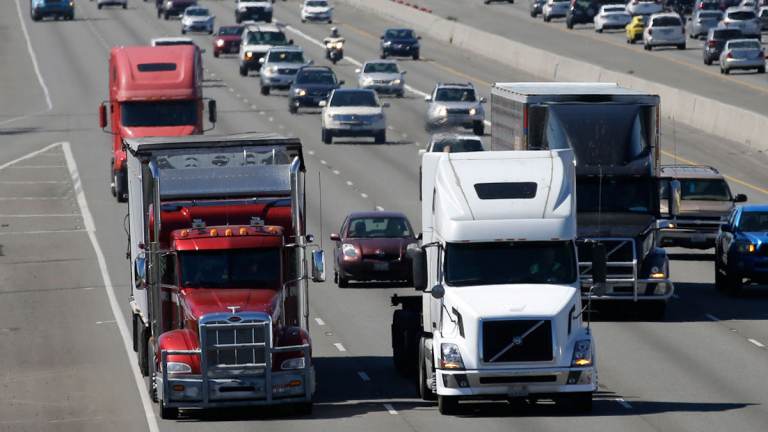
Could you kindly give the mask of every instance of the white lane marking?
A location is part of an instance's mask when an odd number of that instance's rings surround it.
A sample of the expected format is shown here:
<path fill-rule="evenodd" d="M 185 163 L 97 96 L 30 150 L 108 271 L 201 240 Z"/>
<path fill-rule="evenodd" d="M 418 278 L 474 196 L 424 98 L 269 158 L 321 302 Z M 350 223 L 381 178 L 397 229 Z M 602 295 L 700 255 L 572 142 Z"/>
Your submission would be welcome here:
<path fill-rule="evenodd" d="M 116 323 L 116 320 L 106 320 L 104 321 L 97 321 L 96 323 L 97 325 L 108 324 Z"/>
<path fill-rule="evenodd" d="M 257 108 L 257 106 L 255 105 L 251 105 L 251 109 L 256 110 Z"/>
<path fill-rule="evenodd" d="M 342 352 L 346 352 L 347 351 L 345 347 L 340 343 L 336 343 L 332 344 L 338 349 L 338 351 Z"/>
<path fill-rule="evenodd" d="M 20 201 L 29 200 L 60 200 L 69 199 L 66 197 L 0 197 L 0 201 L 9 201 L 22 200 Z"/>
<path fill-rule="evenodd" d="M 230 87 L 227 89 L 231 92 L 234 92 L 234 89 Z"/>
<path fill-rule="evenodd" d="M 71 233 L 76 233 L 85 232 L 85 229 L 73 229 L 71 230 L 46 230 L 28 231 L 6 232 L 0 232 L 0 236 L 13 235 L 29 235 L 48 234 Z"/>
<path fill-rule="evenodd" d="M 618 398 L 614 400 L 621 405 L 623 407 L 627 409 L 632 409 L 632 405 L 628 402 L 626 401 L 622 398 Z"/>
<path fill-rule="evenodd" d="M 713 315 L 707 313 L 706 315 L 705 313 L 705 317 L 712 321 L 719 321 L 721 320 L 717 317 Z"/>
<path fill-rule="evenodd" d="M 274 117 L 269 117 L 268 120 L 269 122 L 273 122 L 274 121 Z"/>
<path fill-rule="evenodd" d="M 308 153 L 310 155 L 315 155 L 315 151 L 313 150 L 309 150 Z"/>
<path fill-rule="evenodd" d="M 362 198 L 367 199 L 368 197 L 369 196 L 365 193 L 362 193 L 360 194 Z"/>
<path fill-rule="evenodd" d="M 49 112 L 53 107 L 52 102 L 48 88 L 42 76 L 35 52 L 32 46 L 31 40 L 23 16 L 19 0 L 15 0 L 15 2 L 23 33 L 26 40 L 27 48 L 31 58 L 32 63 L 40 85 L 44 93 L 45 99 L 46 99 L 47 109 Z"/>
<path fill-rule="evenodd" d="M 325 324 L 325 323 L 321 318 L 317 317 L 315 319 L 316 323 L 320 326 L 324 326 Z"/>
<path fill-rule="evenodd" d="M 367 373 L 363 371 L 358 371 L 357 373 L 361 380 L 365 382 L 370 382 L 371 380 Z"/>
<path fill-rule="evenodd" d="M 384 211 L 384 208 L 381 206 L 376 206 L 376 210 L 379 211 Z"/>
<path fill-rule="evenodd" d="M 760 348 L 765 348 L 765 345 L 762 343 L 754 339 L 750 338 L 747 339 L 747 340 L 754 345 Z"/>
<path fill-rule="evenodd" d="M 19 162 L 29 159 L 47 151 L 52 148 L 59 145 L 56 143 L 47 146 L 35 151 L 22 156 L 10 161 L 0 164 L 0 170 L 6 169 L 6 168 L 11 166 Z"/>
<path fill-rule="evenodd" d="M 141 374 L 132 347 L 132 341 L 123 312 L 117 300 L 115 292 L 107 267 L 106 260 L 95 233 L 95 226 L 92 215 L 88 206 L 75 160 L 68 142 L 59 143 L 64 151 L 65 158 L 77 197 L 77 202 L 81 212 L 87 232 L 96 256 L 99 268 L 109 301 L 110 306 L 121 336 L 130 367 L 132 371 L 143 407 L 148 426 L 149 432 L 159 432 L 159 428 L 152 403 L 149 398 L 144 379 Z"/>
<path fill-rule="evenodd" d="M 249 102 L 247 98 L 243 98 L 243 102 L 246 104 L 250 103 Z"/>
<path fill-rule="evenodd" d="M 13 166 L 9 168 L 18 169 L 42 169 L 59 168 L 63 168 L 66 166 L 64 165 L 16 165 L 18 166 Z"/>
<path fill-rule="evenodd" d="M 261 115 L 265 115 L 265 111 L 259 111 L 260 116 Z"/>
<path fill-rule="evenodd" d="M 398 415 L 398 413 L 391 404 L 386 403 L 384 404 L 383 405 L 386 410 L 387 410 L 389 414 L 394 415 Z"/>
<path fill-rule="evenodd" d="M 29 218 L 36 217 L 79 217 L 79 214 L 74 213 L 72 214 L 0 214 L 0 218 L 26 218 L 31 217 Z"/>
<path fill-rule="evenodd" d="M 336 175 L 340 175 L 340 171 L 335 169 L 332 172 Z"/>
<path fill-rule="evenodd" d="M 328 163 L 324 160 L 320 160 L 320 162 L 321 164 L 325 165 Z"/>
<path fill-rule="evenodd" d="M 237 93 L 236 96 L 236 98 L 241 98 L 242 97 L 241 94 Z"/>
<path fill-rule="evenodd" d="M 70 182 L 62 181 L 0 181 L 0 184 L 54 184 L 67 184 Z"/>
<path fill-rule="evenodd" d="M 346 184 L 349 186 L 353 186 L 354 184 L 354 183 L 350 181 L 346 181 Z"/>

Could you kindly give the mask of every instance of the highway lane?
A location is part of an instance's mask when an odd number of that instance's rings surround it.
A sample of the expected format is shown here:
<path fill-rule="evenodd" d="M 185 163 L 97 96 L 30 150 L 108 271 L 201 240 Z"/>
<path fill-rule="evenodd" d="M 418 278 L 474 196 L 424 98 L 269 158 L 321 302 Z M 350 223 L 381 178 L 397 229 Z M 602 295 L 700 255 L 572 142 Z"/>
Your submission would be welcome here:
<path fill-rule="evenodd" d="M 690 311 L 687 294 L 672 306 L 669 323 L 596 323 L 601 363 L 601 378 L 607 391 L 614 392 L 633 403 L 633 410 L 613 401 L 611 392 L 600 397 L 594 417 L 574 419 L 545 406 L 510 418 L 506 408 L 494 403 L 469 418 L 440 418 L 433 406 L 412 400 L 413 389 L 394 376 L 389 365 L 388 326 L 391 312 L 387 306 L 392 289 L 353 288 L 341 291 L 329 284 L 313 285 L 312 309 L 325 325 L 314 324 L 315 349 L 321 374 L 319 404 L 314 420 L 291 421 L 290 416 L 276 418 L 256 416 L 268 429 L 385 429 L 454 430 L 479 427 L 495 430 L 593 429 L 603 427 L 649 430 L 692 430 L 699 422 L 726 421 L 740 430 L 756 430 L 754 420 L 766 418 L 760 407 L 740 405 L 762 401 L 757 384 L 715 369 L 707 354 L 676 347 L 687 338 L 703 346 L 702 340 L 719 344 L 723 350 L 740 354 L 746 364 L 744 372 L 759 375 L 765 372 L 739 337 L 729 332 L 709 335 L 718 324 L 703 321 L 701 314 L 722 300 L 717 295 Z M 222 114 L 218 132 L 231 132 L 250 129 L 288 130 L 301 137 L 307 148 L 311 179 L 322 171 L 324 205 L 321 219 L 325 238 L 348 210 L 378 206 L 405 211 L 415 223 L 417 219 L 414 188 L 417 177 L 416 147 L 410 144 L 384 146 L 362 145 L 320 145 L 318 120 L 315 115 L 288 116 L 284 97 L 259 97 L 255 78 L 243 79 L 236 75 L 236 64 L 230 59 L 215 61 L 208 55 L 206 65 L 222 82 L 213 82 L 207 94 L 219 99 Z M 106 186 L 107 137 L 94 128 L 96 103 L 105 97 L 106 50 L 98 41 L 97 33 L 108 45 L 145 42 L 150 36 L 176 33 L 178 22 L 157 24 L 147 4 L 133 10 L 97 10 L 81 6 L 94 30 L 60 26 L 54 33 L 52 26 L 39 30 L 39 40 L 61 40 L 52 46 L 40 48 L 48 59 L 54 51 L 67 52 L 69 60 L 56 68 L 50 63 L 46 66 L 62 75 L 53 100 L 60 100 L 76 115 L 78 131 L 63 133 L 71 137 L 97 227 L 114 281 L 127 281 L 127 265 L 123 257 L 124 235 L 120 224 L 126 208 L 113 203 Z M 417 98 L 391 102 L 390 120 L 395 129 L 423 144 L 420 121 L 424 103 Z M 213 420 L 199 426 L 162 421 L 162 430 L 198 427 L 238 430 L 255 427 L 246 413 L 236 413 L 232 416 L 204 416 L 202 420 Z M 693 392 L 684 386 L 669 396 L 668 377 L 684 375 L 688 355 L 700 357 L 704 372 L 694 375 L 702 387 Z M 407 63 L 413 84 L 426 87 L 439 76 L 453 77 L 433 62 Z M 362 40 L 352 42 L 350 55 L 362 59 L 375 56 L 375 41 Z M 679 148 L 689 148 L 688 142 L 703 142 L 715 149 L 716 140 L 679 130 Z M 356 26 L 373 30 L 385 25 L 374 18 L 350 15 Z M 448 64 L 465 71 L 463 55 L 444 48 Z M 733 389 L 722 393 L 707 381 L 708 374 L 730 383 Z M 706 263 L 692 263 L 684 278 L 691 279 L 709 269 Z M 278 17 L 297 27 L 290 10 L 284 11 L 278 2 Z M 647 364 L 638 364 L 631 348 L 643 346 Z M 353 66 L 340 64 L 341 77 L 350 83 Z M 320 215 L 315 192 L 309 195 L 312 214 Z M 306 26 L 307 32 L 319 37 L 325 30 L 325 26 Z M 221 21 L 230 7 L 212 3 Z M 294 36 L 317 61 L 321 53 Z M 681 419 L 681 412 L 697 412 L 695 421 Z M 766 184 L 762 176 L 750 173 L 746 180 Z M 397 418 L 382 407 L 385 400 L 397 410 Z M 358 376 L 359 368 L 371 378 L 369 385 Z M 744 321 L 760 323 L 752 315 L 739 317 Z M 523 78 L 511 70 L 509 80 Z M 333 344 L 340 342 L 346 351 L 341 351 Z M 435 54 L 441 54 L 441 47 L 435 46 Z M 314 233 L 321 229 L 313 224 Z"/>
<path fill-rule="evenodd" d="M 765 74 L 739 73 L 729 76 L 721 76 L 717 65 L 705 66 L 701 59 L 701 42 L 687 39 L 687 48 L 683 53 L 673 48 L 660 48 L 649 53 L 643 50 L 642 45 L 627 45 L 622 32 L 595 33 L 592 25 L 581 25 L 571 30 L 567 29 L 563 19 L 554 19 L 549 23 L 544 23 L 540 16 L 536 19 L 530 17 L 528 10 L 528 1 L 523 0 L 510 4 L 501 2 L 485 5 L 478 1 L 472 4 L 450 0 L 420 0 L 410 2 L 432 9 L 433 13 L 444 18 L 452 17 L 461 23 L 492 32 L 546 51 L 605 67 L 611 70 L 633 74 L 640 77 L 705 96 L 729 104 L 768 115 L 768 106 L 765 102 L 765 97 L 768 92 L 768 79 Z"/>

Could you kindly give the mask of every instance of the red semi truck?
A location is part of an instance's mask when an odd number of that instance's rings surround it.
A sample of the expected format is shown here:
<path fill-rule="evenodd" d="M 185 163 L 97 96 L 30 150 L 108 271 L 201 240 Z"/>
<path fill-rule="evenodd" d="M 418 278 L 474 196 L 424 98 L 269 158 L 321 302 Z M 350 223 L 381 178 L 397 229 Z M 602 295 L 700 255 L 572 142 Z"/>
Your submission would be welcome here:
<path fill-rule="evenodd" d="M 305 233 L 304 165 L 300 141 L 271 134 L 251 134 L 225 136 L 161 137 L 126 140 L 129 205 L 129 254 L 132 276 L 133 337 L 141 371 L 150 377 L 150 395 L 160 403 L 162 418 L 176 418 L 179 408 L 204 408 L 259 405 L 296 404 L 302 412 L 311 411 L 315 382 L 308 325 L 308 280 L 324 281 L 324 257 L 321 249 L 311 251 L 311 276 L 307 270 L 307 252 L 313 237 Z"/>
<path fill-rule="evenodd" d="M 176 46 L 133 46 L 112 48 L 109 59 L 109 100 L 99 106 L 99 119 L 102 130 L 111 124 L 113 151 L 110 173 L 112 193 L 120 203 L 128 199 L 125 161 L 126 157 L 123 147 L 123 139 L 151 136 L 183 136 L 201 134 L 204 128 L 203 111 L 202 70 L 201 57 L 196 47 L 180 45 Z M 216 101 L 209 100 L 209 122 L 216 123 Z"/>

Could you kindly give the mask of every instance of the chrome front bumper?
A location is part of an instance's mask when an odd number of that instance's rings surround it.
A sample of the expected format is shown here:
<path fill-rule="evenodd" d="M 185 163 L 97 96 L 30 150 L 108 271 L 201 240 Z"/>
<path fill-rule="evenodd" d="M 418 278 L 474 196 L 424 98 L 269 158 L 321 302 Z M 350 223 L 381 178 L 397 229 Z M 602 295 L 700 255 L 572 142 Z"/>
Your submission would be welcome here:
<path fill-rule="evenodd" d="M 502 398 L 523 397 L 534 395 L 582 392 L 595 392 L 598 387 L 598 377 L 596 368 L 592 367 L 584 368 L 556 368 L 518 369 L 514 368 L 504 369 L 451 371 L 443 370 L 436 370 L 437 394 L 445 396 L 455 396 L 485 398 Z"/>

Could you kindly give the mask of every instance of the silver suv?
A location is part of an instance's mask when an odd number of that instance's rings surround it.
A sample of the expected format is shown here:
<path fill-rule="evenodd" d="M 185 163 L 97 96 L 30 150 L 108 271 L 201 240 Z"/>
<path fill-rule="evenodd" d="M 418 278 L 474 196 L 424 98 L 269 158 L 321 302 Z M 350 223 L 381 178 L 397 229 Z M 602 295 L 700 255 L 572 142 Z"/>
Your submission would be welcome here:
<path fill-rule="evenodd" d="M 303 66 L 312 64 L 312 60 L 305 60 L 303 49 L 299 47 L 288 46 L 286 47 L 274 47 L 269 50 L 266 55 L 259 60 L 261 67 L 259 71 L 261 94 L 268 95 L 273 88 L 286 90 L 291 86 L 299 69 Z"/>
<path fill-rule="evenodd" d="M 485 98 L 479 97 L 472 83 L 438 83 L 431 94 L 424 98 L 428 105 L 426 122 L 428 130 L 434 130 L 439 128 L 460 127 L 472 129 L 475 134 L 480 136 L 484 134 L 485 113 L 482 104 L 486 103 Z"/>
<path fill-rule="evenodd" d="M 660 206 L 662 215 L 669 217 L 668 207 L 670 190 L 669 183 L 673 180 L 679 181 L 681 187 L 679 216 L 669 220 L 669 226 L 660 230 L 660 246 L 680 246 L 690 248 L 701 248 L 705 249 L 713 246 L 720 226 L 724 222 L 736 203 L 748 201 L 746 195 L 739 194 L 734 197 L 724 177 L 716 168 L 708 166 L 678 165 L 661 166 L 661 181 Z"/>
<path fill-rule="evenodd" d="M 358 87 L 375 90 L 378 93 L 393 94 L 400 98 L 404 96 L 405 88 L 404 90 L 405 82 L 404 76 L 406 72 L 399 69 L 397 62 L 390 60 L 375 60 L 364 63 L 360 69 L 355 69 L 358 76 Z"/>

